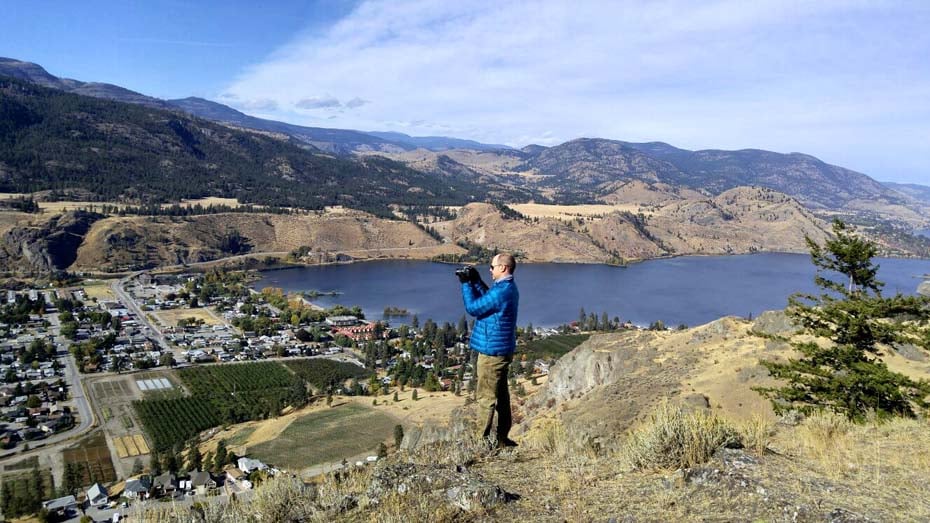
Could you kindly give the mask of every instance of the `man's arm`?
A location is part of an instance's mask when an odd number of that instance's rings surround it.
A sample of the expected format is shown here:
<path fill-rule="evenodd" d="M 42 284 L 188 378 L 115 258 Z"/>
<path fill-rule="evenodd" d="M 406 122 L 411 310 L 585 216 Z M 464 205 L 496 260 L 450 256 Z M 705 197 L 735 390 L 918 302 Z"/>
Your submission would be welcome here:
<path fill-rule="evenodd" d="M 482 293 L 476 284 L 472 282 L 462 284 L 463 294 L 466 312 L 471 315 L 477 317 L 483 317 L 490 313 L 501 309 L 503 304 L 501 287 L 493 287 Z"/>

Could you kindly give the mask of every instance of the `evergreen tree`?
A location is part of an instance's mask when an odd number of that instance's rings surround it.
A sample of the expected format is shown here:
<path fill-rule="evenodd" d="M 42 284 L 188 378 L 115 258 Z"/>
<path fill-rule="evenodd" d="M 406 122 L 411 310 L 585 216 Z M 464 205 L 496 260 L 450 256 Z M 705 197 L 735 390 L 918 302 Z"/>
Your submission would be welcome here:
<path fill-rule="evenodd" d="M 156 475 L 160 475 L 162 471 L 161 461 L 161 457 L 158 451 L 153 448 L 150 455 L 150 466 L 149 466 L 151 474 Z"/>
<path fill-rule="evenodd" d="M 824 292 L 819 295 L 794 295 L 789 300 L 788 315 L 807 333 L 826 339 L 830 343 L 820 343 L 816 340 L 792 343 L 802 357 L 784 362 L 769 360 L 761 362 L 773 377 L 786 381 L 784 386 L 755 389 L 771 400 L 777 413 L 794 408 L 804 412 L 827 409 L 858 422 L 864 421 L 870 414 L 880 418 L 915 415 L 915 409 L 929 408 L 930 383 L 911 379 L 901 374 L 890 371 L 881 359 L 880 345 L 911 342 L 930 350 L 930 336 L 912 320 L 930 318 L 930 302 L 925 298 L 897 295 L 891 298 L 881 297 L 882 283 L 876 279 L 878 268 L 872 261 L 877 251 L 875 245 L 859 237 L 843 222 L 836 220 L 833 224 L 834 237 L 821 246 L 807 237 L 812 260 L 818 271 L 815 282 Z M 833 280 L 839 274 L 843 281 Z"/>
<path fill-rule="evenodd" d="M 203 465 L 203 457 L 196 441 L 192 441 L 187 456 L 187 469 L 191 471 L 200 471 Z"/>
<path fill-rule="evenodd" d="M 379 443 L 378 448 L 377 455 L 379 459 L 383 459 L 387 457 L 387 449 L 386 445 L 383 442 Z"/>
<path fill-rule="evenodd" d="M 214 455 L 213 468 L 213 472 L 220 472 L 227 463 L 228 455 L 227 446 L 225 440 L 220 440 L 217 445 L 217 448 Z"/>
<path fill-rule="evenodd" d="M 399 425 L 395 425 L 393 433 L 394 437 L 395 445 L 396 448 L 400 448 L 404 435 L 404 431 L 402 425 L 398 424 Z"/>

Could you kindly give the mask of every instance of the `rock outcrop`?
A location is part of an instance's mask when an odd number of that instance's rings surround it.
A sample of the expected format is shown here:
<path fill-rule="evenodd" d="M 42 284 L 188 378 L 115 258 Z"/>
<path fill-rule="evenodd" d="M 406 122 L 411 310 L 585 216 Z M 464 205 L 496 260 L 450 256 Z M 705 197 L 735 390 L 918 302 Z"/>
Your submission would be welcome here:
<path fill-rule="evenodd" d="M 82 211 L 76 211 L 54 216 L 39 225 L 19 226 L 7 230 L 0 239 L 0 268 L 18 275 L 41 276 L 67 269 L 76 260 L 78 249 L 94 223 L 104 217 L 100 214 Z"/>
<path fill-rule="evenodd" d="M 930 297 L 930 280 L 926 280 L 919 285 L 917 289 L 917 293 L 921 295 Z"/>

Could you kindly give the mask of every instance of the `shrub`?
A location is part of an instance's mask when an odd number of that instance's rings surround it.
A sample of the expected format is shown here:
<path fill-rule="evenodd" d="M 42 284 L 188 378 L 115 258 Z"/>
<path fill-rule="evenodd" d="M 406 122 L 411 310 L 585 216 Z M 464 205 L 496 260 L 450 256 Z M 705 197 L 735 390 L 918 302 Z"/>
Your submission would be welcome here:
<path fill-rule="evenodd" d="M 622 459 L 633 469 L 656 468 L 688 468 L 706 462 L 718 450 L 724 447 L 741 446 L 741 439 L 737 430 L 715 415 L 702 412 L 688 413 L 680 407 L 662 403 L 645 424 L 630 434 L 621 452 Z"/>

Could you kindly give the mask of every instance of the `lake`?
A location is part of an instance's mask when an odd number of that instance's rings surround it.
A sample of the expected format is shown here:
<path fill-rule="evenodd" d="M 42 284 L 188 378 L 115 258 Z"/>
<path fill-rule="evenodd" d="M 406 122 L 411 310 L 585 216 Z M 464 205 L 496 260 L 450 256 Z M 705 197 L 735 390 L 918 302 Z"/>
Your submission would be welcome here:
<path fill-rule="evenodd" d="M 661 320 L 670 326 L 702 324 L 726 315 L 755 316 L 764 311 L 785 308 L 789 294 L 796 292 L 816 292 L 813 282 L 814 268 L 808 255 L 765 253 L 734 256 L 680 257 L 642 262 L 625 268 L 602 265 L 541 263 L 519 265 L 515 275 L 520 293 L 519 324 L 549 327 L 576 320 L 582 307 L 588 312 L 603 313 L 642 325 Z M 254 288 L 280 287 L 287 291 L 339 291 L 341 295 L 312 298 L 313 303 L 326 307 L 336 304 L 361 306 L 369 320 L 381 319 L 385 306 L 405 308 L 422 322 L 429 318 L 438 322 L 458 320 L 464 312 L 458 280 L 454 275 L 455 265 L 418 261 L 379 261 L 337 265 L 305 267 L 265 272 Z M 930 273 L 930 260 L 878 259 L 880 280 L 885 282 L 884 294 L 914 294 L 923 274 Z M 486 264 L 480 270 L 485 281 L 491 283 Z M 410 318 L 391 318 L 392 323 L 404 323 Z"/>

